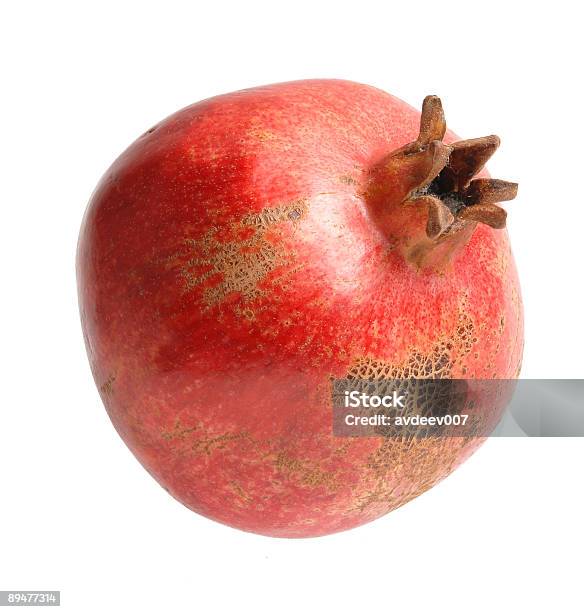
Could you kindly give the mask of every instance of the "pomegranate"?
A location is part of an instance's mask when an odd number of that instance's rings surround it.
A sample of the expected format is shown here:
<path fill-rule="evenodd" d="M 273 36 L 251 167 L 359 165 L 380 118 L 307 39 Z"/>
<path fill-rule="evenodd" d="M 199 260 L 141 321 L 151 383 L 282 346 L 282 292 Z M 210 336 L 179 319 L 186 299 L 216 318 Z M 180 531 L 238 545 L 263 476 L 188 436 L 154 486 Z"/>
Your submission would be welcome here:
<path fill-rule="evenodd" d="M 371 87 L 341 80 L 312 80 L 266 86 L 215 97 L 179 111 L 144 133 L 110 167 L 94 192 L 83 221 L 78 245 L 77 268 L 81 318 L 90 365 L 110 419 L 131 451 L 162 486 L 191 510 L 234 527 L 272 536 L 295 537 L 323 535 L 361 525 L 405 504 L 444 478 L 477 448 L 481 440 L 469 437 L 399 439 L 388 437 L 339 438 L 332 433 L 330 378 L 515 378 L 519 372 L 523 344 L 522 303 L 500 202 L 514 197 L 517 185 L 489 178 L 482 167 L 500 143 L 496 136 L 461 141 L 446 128 L 440 99 L 427 96 L 421 114 L 395 97 Z"/>

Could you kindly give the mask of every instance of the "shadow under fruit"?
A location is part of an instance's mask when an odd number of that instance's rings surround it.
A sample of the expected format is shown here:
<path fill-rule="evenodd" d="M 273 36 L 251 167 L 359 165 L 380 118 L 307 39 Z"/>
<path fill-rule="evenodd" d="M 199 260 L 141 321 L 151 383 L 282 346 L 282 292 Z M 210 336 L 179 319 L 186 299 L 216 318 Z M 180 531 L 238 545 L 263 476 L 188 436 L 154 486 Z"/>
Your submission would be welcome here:
<path fill-rule="evenodd" d="M 272 85 L 215 97 L 177 112 L 142 135 L 110 167 L 94 192 L 83 221 L 78 247 L 77 266 L 81 318 L 92 371 L 111 420 L 130 450 L 161 485 L 191 510 L 237 528 L 273 536 L 298 537 L 328 534 L 368 522 L 415 498 L 449 474 L 477 448 L 480 438 L 342 438 L 332 436 L 330 377 L 511 378 L 518 376 L 523 346 L 522 308 L 519 287 L 500 202 L 514 197 L 517 185 L 489 178 L 482 167 L 500 143 L 495 136 L 462 141 L 446 129 L 440 99 L 428 96 L 421 114 L 393 96 L 368 86 L 340 80 L 313 80 Z"/>

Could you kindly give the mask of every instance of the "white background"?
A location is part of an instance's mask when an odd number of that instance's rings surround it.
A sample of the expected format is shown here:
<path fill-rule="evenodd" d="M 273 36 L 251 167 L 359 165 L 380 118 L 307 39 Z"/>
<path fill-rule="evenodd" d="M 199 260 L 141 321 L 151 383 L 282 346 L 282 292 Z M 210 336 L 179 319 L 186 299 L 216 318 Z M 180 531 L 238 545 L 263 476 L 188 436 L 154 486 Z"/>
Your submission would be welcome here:
<path fill-rule="evenodd" d="M 426 93 L 442 96 L 450 124 L 463 138 L 498 133 L 503 144 L 489 167 L 494 176 L 520 182 L 520 197 L 509 205 L 509 229 L 520 272 L 526 311 L 526 349 L 523 377 L 583 377 L 582 231 L 584 227 L 581 15 L 578 3 L 448 2 L 247 2 L 17 2 L 1 4 L 0 37 L 2 127 L 0 131 L 1 281 L 0 589 L 61 589 L 64 610 L 112 610 L 582 610 L 583 439 L 493 439 L 444 483 L 376 523 L 342 534 L 311 540 L 276 540 L 239 532 L 194 515 L 168 496 L 136 462 L 110 425 L 90 376 L 78 320 L 74 274 L 75 243 L 84 207 L 101 173 L 132 140 L 164 116 L 199 99 L 253 85 L 309 77 L 345 77 L 380 87 L 419 107 Z"/>

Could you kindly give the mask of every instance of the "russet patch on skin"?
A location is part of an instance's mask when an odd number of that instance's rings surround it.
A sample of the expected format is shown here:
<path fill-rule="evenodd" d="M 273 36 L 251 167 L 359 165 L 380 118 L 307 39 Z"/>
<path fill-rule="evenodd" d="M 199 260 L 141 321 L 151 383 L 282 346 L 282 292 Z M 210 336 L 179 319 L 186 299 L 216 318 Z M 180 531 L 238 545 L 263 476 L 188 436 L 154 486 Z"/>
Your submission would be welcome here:
<path fill-rule="evenodd" d="M 256 214 L 248 214 L 234 224 L 225 232 L 216 227 L 210 228 L 201 239 L 184 239 L 184 248 L 177 255 L 186 262 L 181 265 L 180 273 L 184 280 L 185 291 L 192 291 L 203 285 L 201 301 L 209 308 L 221 303 L 230 293 L 236 293 L 242 296 L 245 302 L 251 302 L 259 296 L 266 294 L 261 285 L 272 271 L 284 266 L 288 266 L 295 261 L 295 252 L 278 245 L 277 240 L 269 240 L 269 231 L 282 223 L 296 223 L 301 220 L 306 211 L 305 202 L 300 201 L 278 207 L 267 208 Z"/>

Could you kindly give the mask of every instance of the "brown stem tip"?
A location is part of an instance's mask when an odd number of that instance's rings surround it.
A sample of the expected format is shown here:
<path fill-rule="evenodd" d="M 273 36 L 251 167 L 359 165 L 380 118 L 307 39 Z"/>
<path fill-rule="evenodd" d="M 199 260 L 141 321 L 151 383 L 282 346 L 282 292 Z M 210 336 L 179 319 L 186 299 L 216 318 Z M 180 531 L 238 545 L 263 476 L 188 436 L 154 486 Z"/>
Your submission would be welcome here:
<path fill-rule="evenodd" d="M 389 161 L 389 166 L 395 166 L 394 171 L 405 170 L 408 177 L 401 194 L 403 204 L 425 205 L 428 211 L 426 231 L 428 237 L 434 240 L 445 237 L 459 231 L 470 222 L 480 222 L 497 229 L 505 228 L 506 212 L 496 203 L 516 198 L 518 184 L 495 179 L 473 179 L 500 145 L 498 136 L 489 136 L 455 142 L 451 145 L 445 145 L 442 141 L 446 131 L 446 124 L 440 99 L 436 96 L 426 96 L 422 109 L 419 135 L 417 139 L 394 153 Z"/>

